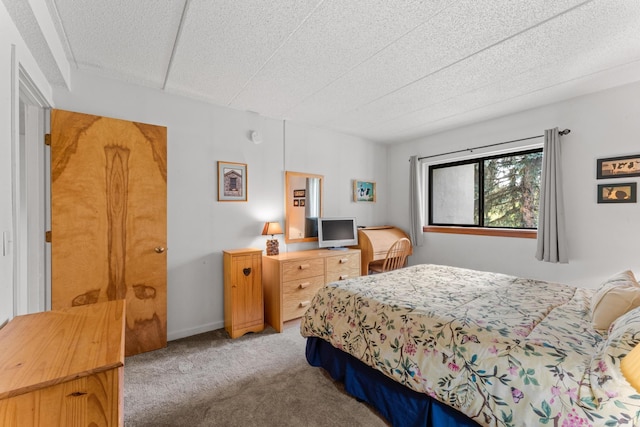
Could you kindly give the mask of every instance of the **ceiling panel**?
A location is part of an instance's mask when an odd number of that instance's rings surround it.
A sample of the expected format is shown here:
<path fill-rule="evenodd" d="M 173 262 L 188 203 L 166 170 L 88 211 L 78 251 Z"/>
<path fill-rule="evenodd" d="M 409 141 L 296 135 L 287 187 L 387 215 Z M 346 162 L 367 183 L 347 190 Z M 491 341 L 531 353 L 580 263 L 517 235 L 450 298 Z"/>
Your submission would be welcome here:
<path fill-rule="evenodd" d="M 27 19 L 29 8 L 46 4 L 70 63 L 83 70 L 278 119 L 284 119 L 330 128 L 378 141 L 392 143 L 516 111 L 639 80 L 640 74 L 631 72 L 640 62 L 640 0 L 380 0 L 358 1 L 330 0 L 164 0 L 107 0 L 100 2 L 73 0 L 2 0 L 28 43 L 43 64 L 47 63 L 46 39 L 27 36 L 38 33 L 37 20 Z"/>
<path fill-rule="evenodd" d="M 316 0 L 300 0 L 293 2 L 274 2 L 259 0 L 190 0 L 183 27 L 167 84 L 167 89 L 174 92 L 206 99 L 226 107 L 255 75 L 263 72 L 262 69 L 298 29 L 322 1 Z M 246 110 L 260 111 L 259 107 L 252 105 L 246 105 Z"/>
<path fill-rule="evenodd" d="M 345 2 L 341 0 L 331 0 L 324 3 L 295 35 L 248 85 L 232 104 L 236 108 L 247 109 L 249 105 L 258 105 L 257 111 L 269 111 L 272 115 L 282 116 L 287 109 L 331 83 L 350 70 L 436 14 L 452 0 L 437 0 L 425 1 L 379 0 L 366 2 L 366 11 L 361 2 Z"/>
<path fill-rule="evenodd" d="M 184 0 L 162 2 L 162 7 L 158 7 L 159 3 L 155 0 L 115 0 L 101 1 L 71 0 L 50 0 L 62 23 L 58 28 L 64 31 L 71 61 L 80 69 L 90 70 L 105 75 L 155 87 L 162 87 L 185 1 Z"/>
<path fill-rule="evenodd" d="M 371 127 L 362 135 L 374 141 L 389 142 L 405 141 L 416 138 L 428 131 L 434 133 L 482 120 L 486 120 L 508 114 L 579 96 L 585 92 L 611 87 L 610 76 L 615 73 L 615 78 L 621 85 L 635 80 L 640 70 L 640 60 L 633 63 L 585 75 L 581 72 L 561 85 L 556 84 L 556 73 L 562 69 L 562 64 L 547 68 L 544 73 L 534 70 L 509 80 L 496 83 L 445 101 L 435 108 L 404 116 L 396 121 L 379 126 Z M 562 127 L 562 122 L 556 124 Z"/>
<path fill-rule="evenodd" d="M 324 2 L 287 43 L 274 56 L 231 104 L 234 108 L 247 109 L 255 105 L 257 111 L 268 111 L 274 115 L 282 115 L 286 110 L 338 78 L 428 19 L 452 1 L 436 0 L 427 1 L 381 0 L 362 2 L 338 0 L 329 0 Z"/>
<path fill-rule="evenodd" d="M 461 125 L 471 123 L 480 116 L 486 119 L 532 108 L 549 103 L 580 96 L 586 89 L 595 90 L 611 87 L 608 76 L 615 73 L 615 80 L 622 84 L 634 81 L 640 71 L 640 60 L 630 64 L 624 64 L 605 70 L 593 69 L 585 74 L 586 68 L 576 72 L 569 70 L 560 62 L 547 67 L 543 70 L 535 69 L 506 80 L 498 81 L 492 84 L 444 101 L 430 108 L 402 116 L 396 120 L 369 127 L 364 136 L 377 141 L 385 141 L 390 140 L 401 141 L 414 138 L 424 133 L 426 128 L 433 132 L 441 131 L 452 127 L 452 123 Z M 557 83 L 557 75 L 562 75 L 565 80 L 562 85 Z"/>
<path fill-rule="evenodd" d="M 592 3 L 576 9 L 509 39 L 415 83 L 343 115 L 327 125 L 351 132 L 373 126 L 382 128 L 407 115 L 424 114 L 426 124 L 433 110 L 441 108 L 443 102 L 497 82 L 506 81 L 526 72 L 530 83 L 541 89 L 547 86 L 539 82 L 537 74 L 546 74 L 543 67 L 559 65 L 552 76 L 556 84 L 574 79 L 575 77 L 626 63 L 632 58 L 640 58 L 640 7 L 612 8 L 603 3 L 597 4 Z M 493 95 L 486 99 L 486 106 L 496 102 Z M 465 107 L 461 105 L 458 112 L 463 113 Z M 523 87 L 520 95 L 527 93 Z M 482 103 L 483 97 L 478 97 L 478 102 Z"/>
<path fill-rule="evenodd" d="M 56 61 L 56 59 L 51 50 L 44 35 L 45 32 L 39 27 L 37 18 L 29 4 L 23 0 L 2 0 L 3 4 L 10 16 L 24 41 L 29 47 L 41 70 L 48 80 L 52 85 L 65 87 L 66 83 L 63 73 Z"/>
<path fill-rule="evenodd" d="M 407 86 L 440 71 L 446 72 L 446 68 L 495 44 L 583 2 L 575 0 L 552 2 L 541 0 L 507 5 L 491 0 L 469 0 L 456 3 L 359 66 L 328 87 L 306 99 L 300 104 L 284 113 L 293 119 L 316 122 L 327 121 Z"/>

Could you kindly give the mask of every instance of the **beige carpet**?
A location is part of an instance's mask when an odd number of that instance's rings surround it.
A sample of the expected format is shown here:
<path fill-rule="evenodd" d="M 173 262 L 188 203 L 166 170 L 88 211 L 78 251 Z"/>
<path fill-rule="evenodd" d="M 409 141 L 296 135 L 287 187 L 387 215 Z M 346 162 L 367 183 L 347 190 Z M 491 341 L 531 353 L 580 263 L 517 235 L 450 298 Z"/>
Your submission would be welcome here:
<path fill-rule="evenodd" d="M 278 335 L 271 327 L 258 334 L 251 334 L 232 340 L 221 330 L 169 342 L 167 348 L 130 357 L 125 360 L 125 427 L 152 426 L 381 426 L 389 425 L 371 409 L 343 392 L 340 385 L 336 383 L 321 369 L 309 366 L 304 356 L 305 340 L 299 335 L 299 323 L 286 324 L 284 332 Z"/>

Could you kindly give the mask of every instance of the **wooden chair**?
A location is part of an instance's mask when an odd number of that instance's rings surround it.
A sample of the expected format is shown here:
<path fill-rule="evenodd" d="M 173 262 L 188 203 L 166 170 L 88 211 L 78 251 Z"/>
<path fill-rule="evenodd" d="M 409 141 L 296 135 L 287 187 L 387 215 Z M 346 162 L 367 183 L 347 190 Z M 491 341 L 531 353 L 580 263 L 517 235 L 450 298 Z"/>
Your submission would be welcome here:
<path fill-rule="evenodd" d="M 373 273 L 380 273 L 397 269 L 404 267 L 406 262 L 407 256 L 409 255 L 411 248 L 411 243 L 409 239 L 403 237 L 394 242 L 387 252 L 385 259 L 378 262 L 369 263 L 369 270 Z"/>

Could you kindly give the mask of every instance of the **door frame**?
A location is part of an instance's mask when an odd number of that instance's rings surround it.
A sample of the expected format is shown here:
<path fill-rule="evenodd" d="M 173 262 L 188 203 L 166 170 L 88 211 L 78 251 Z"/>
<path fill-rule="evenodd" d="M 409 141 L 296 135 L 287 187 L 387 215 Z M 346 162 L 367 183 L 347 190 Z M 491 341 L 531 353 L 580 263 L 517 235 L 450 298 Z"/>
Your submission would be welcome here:
<path fill-rule="evenodd" d="M 44 143 L 44 135 L 47 131 L 48 123 L 46 112 L 50 105 L 24 68 L 18 63 L 18 95 L 15 104 L 18 110 L 18 128 L 14 130 L 13 152 L 13 252 L 14 256 L 13 295 L 13 316 L 42 311 L 50 307 L 50 284 L 49 263 L 47 256 L 48 248 L 44 238 L 47 227 L 50 220 L 48 200 L 49 194 L 48 151 Z"/>

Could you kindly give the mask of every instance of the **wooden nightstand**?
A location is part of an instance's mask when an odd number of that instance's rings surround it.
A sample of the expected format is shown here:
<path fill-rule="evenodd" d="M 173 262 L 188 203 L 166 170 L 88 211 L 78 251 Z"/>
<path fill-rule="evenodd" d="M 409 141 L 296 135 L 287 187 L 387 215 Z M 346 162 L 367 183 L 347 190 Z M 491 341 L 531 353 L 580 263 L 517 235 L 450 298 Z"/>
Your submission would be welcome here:
<path fill-rule="evenodd" d="M 246 249 L 228 250 L 223 251 L 224 259 L 224 319 L 225 329 L 233 339 L 250 332 L 261 332 L 264 328 L 264 309 L 262 279 L 262 250 L 251 248 Z"/>

